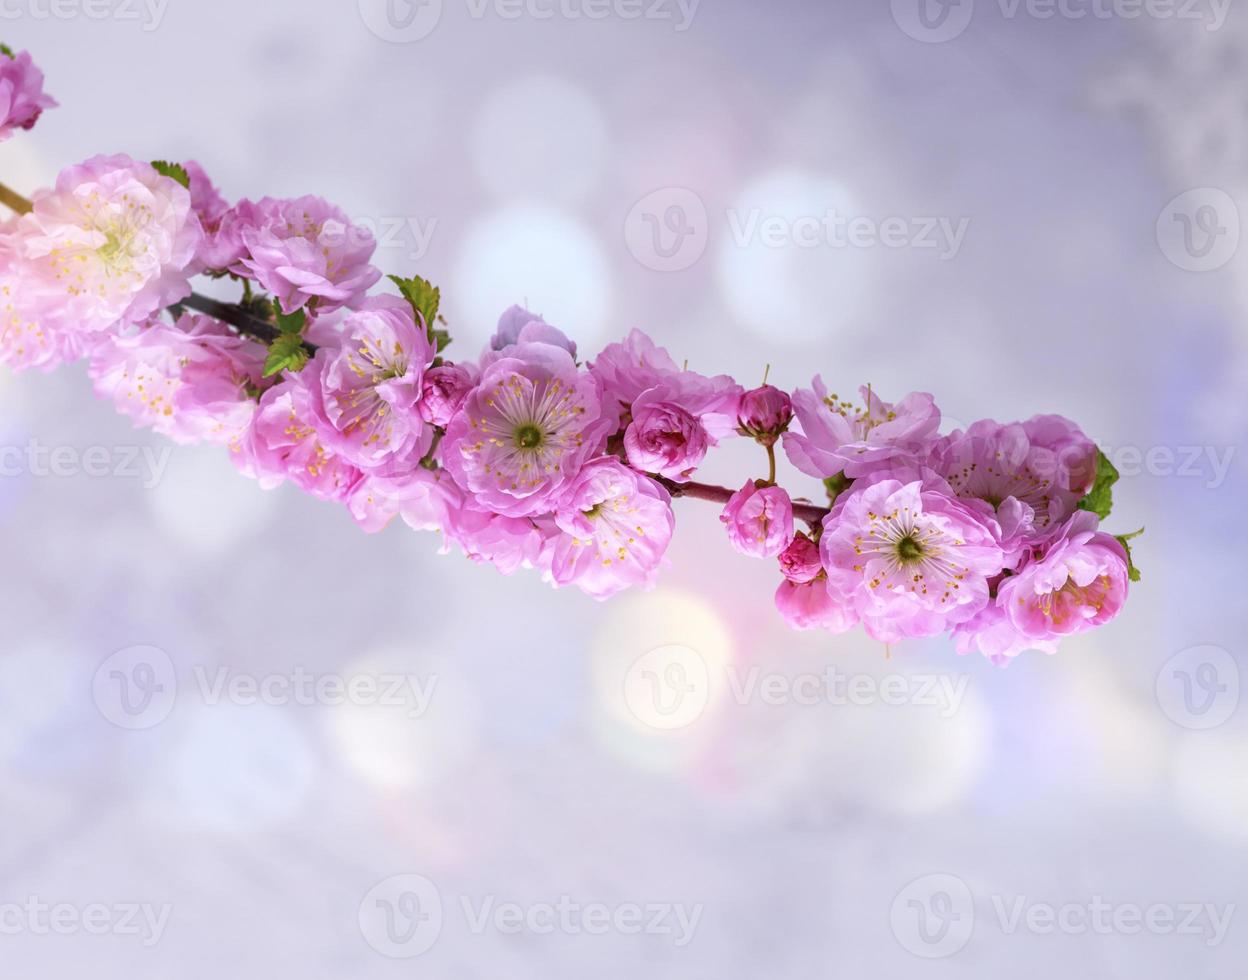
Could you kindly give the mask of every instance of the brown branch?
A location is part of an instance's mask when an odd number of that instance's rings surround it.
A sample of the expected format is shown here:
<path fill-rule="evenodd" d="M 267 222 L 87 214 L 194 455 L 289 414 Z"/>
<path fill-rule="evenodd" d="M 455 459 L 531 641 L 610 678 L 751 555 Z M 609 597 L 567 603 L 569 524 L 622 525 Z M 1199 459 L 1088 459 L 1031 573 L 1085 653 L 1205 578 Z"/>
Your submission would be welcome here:
<path fill-rule="evenodd" d="M 236 304 L 222 302 L 193 292 L 176 306 L 197 311 L 231 325 L 241 333 L 270 344 L 280 333 L 271 322 Z M 676 498 L 684 497 L 725 504 L 735 492 L 727 488 L 693 482 L 679 483 L 658 477 L 659 482 Z M 812 526 L 817 526 L 829 510 L 813 504 L 795 501 L 793 505 L 794 517 Z M 29 200 L 0 183 L 0 203 L 19 213 L 28 213 L 33 208 Z M 309 352 L 315 353 L 315 346 L 304 343 Z M 772 463 L 774 480 L 774 457 Z"/>

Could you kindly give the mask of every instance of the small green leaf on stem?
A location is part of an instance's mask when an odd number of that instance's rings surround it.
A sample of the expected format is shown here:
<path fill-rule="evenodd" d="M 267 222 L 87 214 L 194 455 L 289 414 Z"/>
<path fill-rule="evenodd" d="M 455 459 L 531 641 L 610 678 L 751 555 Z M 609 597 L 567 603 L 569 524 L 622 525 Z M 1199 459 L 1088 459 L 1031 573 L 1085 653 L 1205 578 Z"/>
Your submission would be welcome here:
<path fill-rule="evenodd" d="M 152 161 L 152 167 L 159 173 L 174 180 L 180 184 L 185 188 L 189 189 L 190 183 L 190 179 L 189 174 L 184 166 L 166 161 Z"/>
<path fill-rule="evenodd" d="M 308 351 L 303 347 L 302 339 L 298 333 L 283 333 L 270 344 L 263 374 L 267 378 L 284 371 L 297 372 L 305 366 L 308 360 Z"/>
<path fill-rule="evenodd" d="M 1137 582 L 1141 581 L 1142 576 L 1139 570 L 1135 565 L 1133 560 L 1132 549 L 1129 543 L 1132 540 L 1139 537 L 1143 534 L 1145 529 L 1141 527 L 1138 531 L 1128 534 L 1115 536 L 1116 538 L 1123 547 L 1127 555 L 1128 571 L 1128 577 L 1131 582 Z"/>
<path fill-rule="evenodd" d="M 1119 479 L 1119 472 L 1105 454 L 1098 447 L 1096 476 L 1092 489 L 1077 505 L 1079 509 L 1094 513 L 1102 520 L 1106 520 L 1112 511 L 1113 503 L 1112 488 Z"/>

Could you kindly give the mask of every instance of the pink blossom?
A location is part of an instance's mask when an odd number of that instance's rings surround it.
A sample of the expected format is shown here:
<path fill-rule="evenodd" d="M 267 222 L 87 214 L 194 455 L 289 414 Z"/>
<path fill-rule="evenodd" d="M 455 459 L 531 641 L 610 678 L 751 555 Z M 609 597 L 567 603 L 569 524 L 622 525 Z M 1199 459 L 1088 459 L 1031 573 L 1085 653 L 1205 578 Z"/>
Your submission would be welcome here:
<path fill-rule="evenodd" d="M 815 579 L 823 572 L 818 545 L 805 534 L 798 532 L 778 557 L 781 571 L 787 581 L 797 584 L 805 584 Z"/>
<path fill-rule="evenodd" d="M 951 633 L 960 654 L 979 652 L 991 662 L 999 666 L 1007 666 L 1013 658 L 1031 649 L 1048 654 L 1057 653 L 1058 642 L 1028 638 L 1016 628 L 1000 605 L 994 601 L 969 620 L 954 627 Z"/>
<path fill-rule="evenodd" d="M 441 449 L 441 459 L 460 487 L 466 490 L 482 508 L 504 516 L 521 517 L 552 510 L 555 500 L 588 459 L 601 452 L 613 420 L 604 416 L 597 382 L 587 373 L 578 370 L 570 354 L 562 348 L 544 343 L 526 343 L 515 346 L 509 355 L 492 362 L 449 425 Z"/>
<path fill-rule="evenodd" d="M 376 246 L 370 231 L 356 225 L 339 209 L 319 197 L 307 196 L 295 199 L 265 198 L 253 205 L 245 200 L 223 216 L 212 246 L 203 253 L 212 268 L 224 268 L 256 280 L 278 300 L 284 313 L 291 313 L 313 302 L 321 314 L 361 304 L 367 290 L 380 279 L 381 272 L 368 263 Z"/>
<path fill-rule="evenodd" d="M 29 53 L 24 51 L 14 56 L 5 49 L 0 56 L 0 142 L 8 140 L 16 129 L 30 130 L 35 124 L 44 110 L 55 107 L 58 103 L 43 92 L 44 75 L 34 63 Z"/>
<path fill-rule="evenodd" d="M 54 328 L 52 309 L 57 301 L 37 291 L 19 268 L 15 268 L 10 258 L 0 256 L 0 327 L 0 361 L 16 371 L 31 369 L 50 371 L 62 363 L 75 360 L 86 352 L 91 345 L 79 339 L 97 335 L 74 335 Z"/>
<path fill-rule="evenodd" d="M 202 167 L 195 160 L 188 160 L 183 165 L 189 178 L 189 190 L 191 198 L 191 206 L 199 218 L 206 235 L 215 232 L 224 214 L 229 210 L 229 206 Z"/>
<path fill-rule="evenodd" d="M 706 455 L 710 444 L 710 437 L 699 419 L 675 402 L 666 399 L 672 394 L 667 387 L 657 387 L 642 394 L 633 405 L 633 418 L 625 432 L 624 443 L 629 463 L 639 470 L 679 481 L 687 480 Z"/>
<path fill-rule="evenodd" d="M 601 382 L 605 400 L 619 407 L 624 414 L 637 415 L 639 399 L 650 392 L 642 406 L 665 402 L 679 407 L 701 424 L 712 446 L 735 432 L 742 388 L 728 376 L 707 377 L 678 367 L 665 349 L 656 346 L 648 336 L 634 328 L 623 343 L 610 344 L 590 365 L 590 372 Z"/>
<path fill-rule="evenodd" d="M 778 486 L 759 487 L 752 479 L 730 498 L 719 519 L 726 527 L 730 541 L 736 550 L 749 557 L 762 558 L 775 557 L 787 548 L 793 539 L 794 523 L 792 503 L 786 491 Z"/>
<path fill-rule="evenodd" d="M 447 532 L 464 503 L 464 495 L 445 472 L 417 468 L 397 476 L 366 475 L 353 490 L 347 501 L 348 508 L 359 525 L 368 533 L 375 533 L 386 527 L 394 517 L 399 516 L 414 530 Z"/>
<path fill-rule="evenodd" d="M 1095 447 L 1087 441 L 1089 456 L 1072 440 L 1051 440 L 1049 445 L 1033 445 L 1028 429 L 1042 437 L 1051 435 L 1049 423 L 1004 425 L 984 419 L 939 440 L 931 459 L 932 468 L 944 478 L 959 497 L 983 500 L 997 510 L 1008 542 L 1024 548 L 1030 539 L 1053 524 L 1060 524 L 1069 516 L 1091 483 L 1081 475 L 1089 460 L 1093 476 L 1095 468 Z M 1080 475 L 1074 481 L 1070 463 Z M 1059 462 L 1059 452 L 1067 458 L 1067 463 Z M 1072 481 L 1081 484 L 1072 489 Z"/>
<path fill-rule="evenodd" d="M 604 397 L 614 399 L 627 409 L 642 392 L 680 373 L 681 369 L 672 359 L 666 350 L 658 346 L 642 331 L 633 329 L 624 341 L 608 345 L 590 364 L 590 370 L 603 386 Z"/>
<path fill-rule="evenodd" d="M 1096 477 L 1098 457 L 1096 446 L 1074 422 L 1057 415 L 1037 415 L 1022 424 L 1033 452 L 1033 465 L 1058 488 L 1077 501 L 1091 490 Z"/>
<path fill-rule="evenodd" d="M 823 479 L 843 473 L 852 478 L 866 476 L 888 467 L 909 467 L 929 452 L 939 429 L 941 417 L 931 395 L 914 392 L 895 405 L 884 402 L 867 387 L 862 388 L 863 404 L 859 407 L 828 392 L 820 377 L 815 377 L 811 390 L 801 389 L 793 394 L 794 407 L 802 432 L 786 432 L 783 437 L 785 451 L 795 466 L 804 473 Z"/>
<path fill-rule="evenodd" d="M 574 584 L 593 597 L 605 598 L 631 586 L 650 586 L 672 537 L 674 521 L 669 495 L 655 482 L 628 469 L 612 456 L 589 462 L 561 496 L 554 519 L 560 533 L 549 539 L 543 559 L 549 579 L 557 586 Z"/>
<path fill-rule="evenodd" d="M 232 454 L 235 463 L 244 473 L 259 480 L 263 487 L 272 488 L 289 479 L 304 490 L 321 499 L 345 501 L 351 497 L 364 477 L 359 469 L 327 448 L 318 432 L 316 411 L 317 381 L 313 373 L 305 368 L 303 372 L 287 375 L 283 381 L 264 393 L 245 437 Z"/>
<path fill-rule="evenodd" d="M 739 408 L 738 420 L 743 433 L 767 445 L 772 445 L 788 427 L 793 417 L 792 400 L 788 394 L 771 385 L 764 385 L 743 394 Z"/>
<path fill-rule="evenodd" d="M 112 399 L 118 411 L 131 417 L 137 425 L 148 426 L 182 444 L 203 441 L 226 445 L 237 444 L 248 428 L 257 405 L 249 392 L 260 385 L 266 349 L 209 317 L 185 315 L 174 325 L 158 322 L 125 336 L 109 336 L 93 351 L 89 370 L 98 395 Z"/>
<path fill-rule="evenodd" d="M 510 575 L 521 569 L 539 567 L 542 550 L 547 536 L 531 518 L 510 516 L 494 513 L 480 506 L 470 499 L 466 499 L 463 507 L 453 515 L 451 525 L 447 530 L 448 536 L 461 547 L 466 557 L 478 562 L 491 564 L 503 574 Z"/>
<path fill-rule="evenodd" d="M 576 344 L 561 331 L 545 322 L 542 318 L 515 304 L 500 317 L 495 334 L 490 341 L 490 351 L 505 357 L 513 347 L 527 343 L 544 343 L 563 348 L 575 359 L 577 351 Z"/>
<path fill-rule="evenodd" d="M 796 629 L 822 629 L 839 634 L 847 631 L 857 624 L 858 617 L 852 606 L 830 592 L 826 577 L 822 573 L 809 582 L 801 583 L 786 580 L 781 583 L 775 595 L 775 605 L 787 624 Z"/>
<path fill-rule="evenodd" d="M 1047 545 L 1042 557 L 1027 562 L 1013 575 L 1006 578 L 998 589 L 997 603 L 1017 632 L 1031 641 L 1054 641 L 1107 623 L 1120 612 L 1128 591 L 1128 568 L 1126 551 L 1115 538 L 1097 530 L 1097 516 L 1085 511 L 1076 511 Z"/>
<path fill-rule="evenodd" d="M 872 637 L 890 643 L 904 638 L 935 635 L 975 615 L 988 602 L 989 580 L 1001 573 L 1005 557 L 998 543 L 999 532 L 986 504 L 957 500 L 939 487 L 887 479 L 843 494 L 825 521 L 820 545 L 821 557 L 833 595 L 852 605 Z"/>
<path fill-rule="evenodd" d="M 53 190 L 35 195 L 32 212 L 19 218 L 9 242 L 28 288 L 42 299 L 45 328 L 77 333 L 98 332 L 141 321 L 190 294 L 190 266 L 202 233 L 187 190 L 149 165 L 124 156 L 100 157 L 62 171 Z"/>
<path fill-rule="evenodd" d="M 422 418 L 431 425 L 445 428 L 462 405 L 474 385 L 473 375 L 464 365 L 446 363 L 425 372 L 422 384 L 422 393 L 418 408 Z"/>
<path fill-rule="evenodd" d="M 344 318 L 337 346 L 321 346 L 305 372 L 320 382 L 313 401 L 318 432 L 326 447 L 336 455 L 362 469 L 371 471 L 398 466 L 415 467 L 430 449 L 434 431 L 425 424 L 418 407 L 423 391 L 424 374 L 435 354 L 424 326 L 415 321 L 410 305 L 399 299 L 379 298 Z"/>

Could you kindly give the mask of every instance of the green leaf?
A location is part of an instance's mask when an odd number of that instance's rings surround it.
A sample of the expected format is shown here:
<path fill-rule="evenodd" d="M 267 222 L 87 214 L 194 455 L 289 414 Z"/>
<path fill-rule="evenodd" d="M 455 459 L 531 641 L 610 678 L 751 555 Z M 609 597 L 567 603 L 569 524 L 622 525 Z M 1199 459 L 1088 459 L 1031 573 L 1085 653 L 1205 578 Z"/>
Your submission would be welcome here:
<path fill-rule="evenodd" d="M 408 301 L 430 331 L 430 339 L 434 340 L 435 331 L 434 327 L 437 317 L 440 304 L 440 289 L 419 277 L 405 278 L 397 276 L 388 277 L 397 285 L 404 298 Z"/>
<path fill-rule="evenodd" d="M 1130 582 L 1137 582 L 1141 581 L 1142 576 L 1139 570 L 1135 565 L 1133 561 L 1132 549 L 1129 542 L 1143 534 L 1145 529 L 1141 527 L 1138 531 L 1116 537 L 1126 552 L 1128 565 L 1128 574 Z"/>
<path fill-rule="evenodd" d="M 13 50 L 6 44 L 0 42 L 0 53 L 12 60 L 16 60 L 16 56 Z"/>
<path fill-rule="evenodd" d="M 302 308 L 289 315 L 282 313 L 279 305 L 275 301 L 272 305 L 273 317 L 277 328 L 281 334 L 300 337 L 307 323 L 306 311 Z"/>
<path fill-rule="evenodd" d="M 301 337 L 297 334 L 283 333 L 270 344 L 264 368 L 263 376 L 267 378 L 286 370 L 297 372 L 305 366 L 308 360 L 308 352 L 303 346 Z"/>
<path fill-rule="evenodd" d="M 840 473 L 823 481 L 827 495 L 831 504 L 835 504 L 837 498 L 851 485 L 852 480 L 846 477 L 844 473 Z"/>
<path fill-rule="evenodd" d="M 152 161 L 152 167 L 164 176 L 172 178 L 184 187 L 189 189 L 190 183 L 190 178 L 188 172 L 182 165 L 165 161 Z"/>
<path fill-rule="evenodd" d="M 1113 505 L 1112 488 L 1119 479 L 1119 473 L 1112 463 L 1098 447 L 1096 476 L 1092 489 L 1077 505 L 1079 509 L 1095 513 L 1102 521 L 1110 515 Z"/>

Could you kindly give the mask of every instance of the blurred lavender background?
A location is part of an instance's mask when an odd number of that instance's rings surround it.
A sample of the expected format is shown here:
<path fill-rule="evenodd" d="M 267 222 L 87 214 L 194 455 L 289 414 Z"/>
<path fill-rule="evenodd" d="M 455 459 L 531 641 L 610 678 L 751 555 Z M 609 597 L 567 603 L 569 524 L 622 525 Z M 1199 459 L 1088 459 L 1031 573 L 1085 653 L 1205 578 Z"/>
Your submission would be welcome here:
<path fill-rule="evenodd" d="M 585 353 L 639 325 L 696 369 L 795 387 L 821 371 L 834 390 L 934 391 L 951 423 L 1060 411 L 1080 421 L 1123 470 L 1112 530 L 1149 529 L 1136 550 L 1145 578 L 1113 626 L 1000 671 L 937 640 L 885 651 L 864 637 L 791 634 L 770 608 L 776 570 L 732 555 L 711 506 L 681 502 L 671 568 L 657 590 L 603 604 L 437 554 L 438 541 L 397 526 L 376 538 L 291 487 L 267 494 L 236 474 L 219 450 L 177 448 L 138 431 L 93 397 L 82 369 L 0 379 L 0 527 L 11 562 L 0 589 L 0 974 L 6 977 L 633 978 L 1080 976 L 1241 980 L 1248 944 L 1248 705 L 1239 702 L 1247 608 L 1240 591 L 1248 373 L 1248 248 L 1237 247 L 1248 198 L 1248 13 L 1229 0 L 869 0 L 833 3 L 666 0 L 267 0 L 5 0 L 2 40 L 34 53 L 63 107 L 0 149 L 0 180 L 26 191 L 97 151 L 201 162 L 229 197 L 322 193 L 377 231 L 384 271 L 422 274 L 440 285 L 458 350 L 476 353 L 504 307 L 521 301 L 578 339 Z M 710 475 L 737 485 L 758 451 L 742 444 L 722 451 Z"/>

